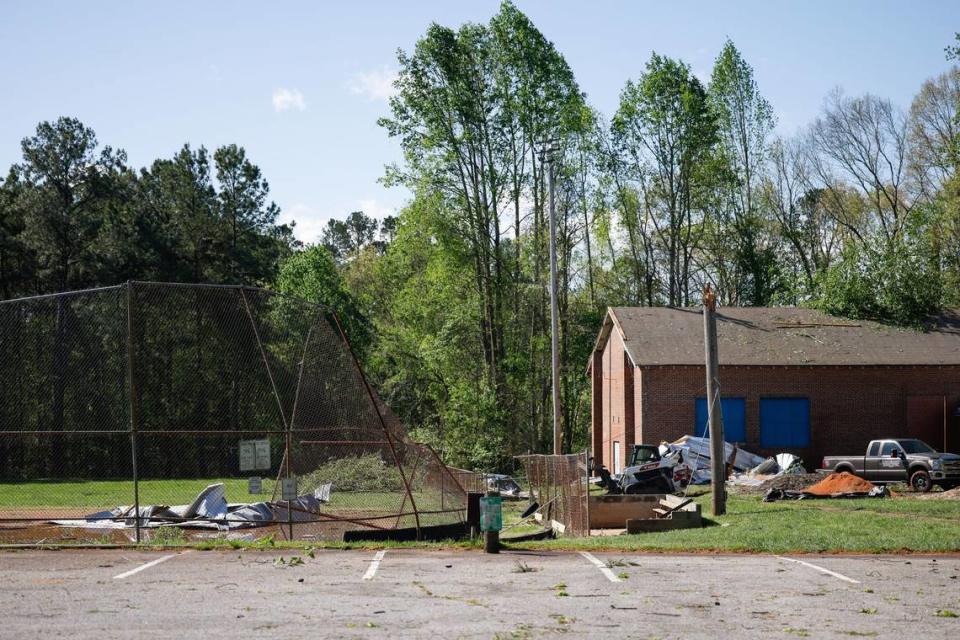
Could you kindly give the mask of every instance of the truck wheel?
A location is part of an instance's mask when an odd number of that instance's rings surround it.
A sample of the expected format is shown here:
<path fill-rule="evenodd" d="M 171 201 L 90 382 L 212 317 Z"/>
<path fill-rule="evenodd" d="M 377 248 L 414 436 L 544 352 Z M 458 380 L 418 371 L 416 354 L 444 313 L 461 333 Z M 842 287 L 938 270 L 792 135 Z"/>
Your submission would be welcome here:
<path fill-rule="evenodd" d="M 929 474 L 927 471 L 921 469 L 914 472 L 910 475 L 910 486 L 917 492 L 929 492 L 932 486 Z"/>

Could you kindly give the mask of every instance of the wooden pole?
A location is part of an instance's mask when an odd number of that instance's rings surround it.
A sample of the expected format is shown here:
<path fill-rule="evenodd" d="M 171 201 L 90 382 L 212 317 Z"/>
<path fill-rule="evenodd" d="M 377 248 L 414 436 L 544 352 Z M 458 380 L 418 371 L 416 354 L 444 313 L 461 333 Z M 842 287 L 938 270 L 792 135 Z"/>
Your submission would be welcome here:
<path fill-rule="evenodd" d="M 554 156 L 556 149 L 552 147 L 547 151 L 549 167 L 548 177 L 549 187 L 549 232 L 550 282 L 552 381 L 553 435 L 553 455 L 562 455 L 559 356 L 558 336 L 559 332 L 557 293 L 556 219 L 555 210 L 555 195 Z"/>
<path fill-rule="evenodd" d="M 716 516 L 725 514 L 726 498 L 725 482 L 726 478 L 726 461 L 721 407 L 720 401 L 719 369 L 716 322 L 716 297 L 710 286 L 705 285 L 703 295 L 703 306 L 706 370 L 706 388 L 711 459 L 712 514 Z"/>

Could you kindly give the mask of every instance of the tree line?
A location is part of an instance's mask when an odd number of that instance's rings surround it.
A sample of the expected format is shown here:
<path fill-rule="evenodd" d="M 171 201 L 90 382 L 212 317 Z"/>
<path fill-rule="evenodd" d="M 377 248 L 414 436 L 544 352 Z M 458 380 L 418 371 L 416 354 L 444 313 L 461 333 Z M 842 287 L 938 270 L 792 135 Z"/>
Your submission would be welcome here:
<path fill-rule="evenodd" d="M 707 81 L 700 80 L 685 61 L 655 53 L 622 88 L 617 111 L 606 117 L 588 103 L 563 55 L 517 7 L 506 1 L 488 23 L 450 27 L 432 24 L 410 52 L 398 52 L 397 94 L 380 126 L 403 147 L 404 161 L 386 169 L 385 183 L 406 186 L 414 196 L 391 225 L 390 238 L 361 242 L 345 253 L 332 232 L 310 253 L 325 254 L 337 288 L 366 326 L 373 346 L 364 356 L 385 395 L 419 437 L 440 447 L 450 461 L 492 468 L 507 464 L 510 454 L 549 450 L 551 438 L 547 163 L 543 144 L 555 140 L 556 196 L 564 443 L 568 450 L 587 446 L 590 383 L 583 372 L 607 305 L 694 305 L 707 282 L 717 290 L 721 304 L 751 306 L 808 305 L 839 315 L 920 327 L 943 307 L 960 303 L 960 226 L 957 171 L 960 70 L 955 68 L 925 81 L 907 110 L 873 94 L 851 96 L 838 89 L 827 96 L 815 120 L 791 137 L 776 134 L 776 110 L 764 96 L 750 65 L 731 40 L 723 44 Z"/>
<path fill-rule="evenodd" d="M 279 207 L 269 200 L 269 186 L 257 166 L 248 159 L 242 146 L 228 145 L 210 151 L 185 144 L 172 158 L 155 160 L 150 166 L 137 170 L 129 165 L 125 152 L 107 145 L 101 146 L 94 131 L 75 118 L 62 117 L 52 122 L 40 122 L 34 134 L 22 140 L 22 162 L 12 165 L 0 187 L 0 295 L 4 299 L 116 284 L 131 279 L 188 282 L 238 283 L 268 285 L 274 281 L 281 261 L 296 248 L 291 226 L 278 223 Z"/>

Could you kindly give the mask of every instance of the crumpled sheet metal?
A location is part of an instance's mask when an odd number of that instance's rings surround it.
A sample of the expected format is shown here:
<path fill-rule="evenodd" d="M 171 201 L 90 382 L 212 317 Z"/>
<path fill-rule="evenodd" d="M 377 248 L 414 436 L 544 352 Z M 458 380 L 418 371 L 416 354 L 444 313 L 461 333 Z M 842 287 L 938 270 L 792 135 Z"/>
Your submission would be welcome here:
<path fill-rule="evenodd" d="M 661 455 L 678 450 L 683 452 L 685 462 L 694 468 L 690 484 L 709 484 L 711 480 L 711 454 L 709 438 L 705 438 L 687 435 L 671 443 L 662 443 L 659 448 Z M 734 471 L 745 472 L 754 468 L 764 462 L 764 458 L 738 447 L 733 464 Z M 724 458 L 728 460 L 733 451 L 733 444 L 724 442 Z"/>
<path fill-rule="evenodd" d="M 312 494 L 301 495 L 294 501 L 291 508 L 286 501 L 227 504 L 225 496 L 224 484 L 217 483 L 205 487 L 189 505 L 166 506 L 162 505 L 143 505 L 135 512 L 134 506 L 120 506 L 112 510 L 93 513 L 81 519 L 50 521 L 54 524 L 67 527 L 97 529 L 123 529 L 136 527 L 138 517 L 142 528 L 153 528 L 173 526 L 185 528 L 228 530 L 257 527 L 292 521 L 297 522 L 314 520 L 319 512 L 321 504 L 330 501 L 331 485 L 327 484 L 319 488 Z"/>
<path fill-rule="evenodd" d="M 890 491 L 886 486 L 880 485 L 875 487 L 867 492 L 847 492 L 824 495 L 815 494 L 803 491 L 788 490 L 782 489 L 771 489 L 763 498 L 763 502 L 772 502 L 780 500 L 826 499 L 861 498 L 881 498 L 890 496 Z"/>
<path fill-rule="evenodd" d="M 769 479 L 782 476 L 786 474 L 805 474 L 806 470 L 803 466 L 802 461 L 797 455 L 786 453 L 780 453 L 773 457 L 765 459 L 762 463 L 747 472 L 735 474 L 727 480 L 728 484 L 740 486 L 759 486 Z"/>

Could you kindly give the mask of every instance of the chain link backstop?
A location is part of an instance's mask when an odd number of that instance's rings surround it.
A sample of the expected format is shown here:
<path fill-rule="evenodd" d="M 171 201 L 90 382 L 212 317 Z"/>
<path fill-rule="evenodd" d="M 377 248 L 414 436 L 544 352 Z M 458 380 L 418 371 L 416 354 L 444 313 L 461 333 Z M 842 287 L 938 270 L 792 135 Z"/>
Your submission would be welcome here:
<path fill-rule="evenodd" d="M 113 287 L 0 302 L 0 543 L 39 543 L 167 541 L 219 536 L 336 539 L 405 532 L 439 531 L 462 524 L 466 502 L 463 488 L 430 448 L 410 441 L 398 420 L 379 399 L 364 376 L 335 315 L 323 307 L 272 292 L 248 287 L 133 282 Z"/>

